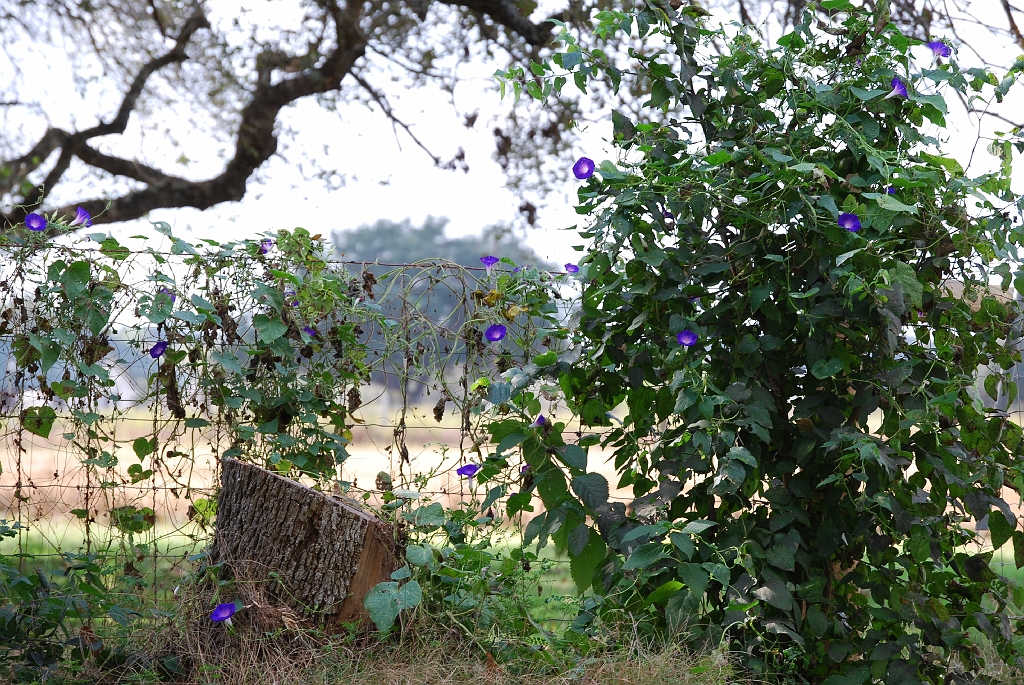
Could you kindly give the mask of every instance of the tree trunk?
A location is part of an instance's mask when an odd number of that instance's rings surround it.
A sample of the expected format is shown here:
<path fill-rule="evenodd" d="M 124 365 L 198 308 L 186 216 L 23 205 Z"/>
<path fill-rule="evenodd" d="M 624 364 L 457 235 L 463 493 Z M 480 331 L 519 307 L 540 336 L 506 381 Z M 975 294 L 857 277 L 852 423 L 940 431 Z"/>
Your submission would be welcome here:
<path fill-rule="evenodd" d="M 256 466 L 231 459 L 223 461 L 222 486 L 217 506 L 215 539 L 211 556 L 214 563 L 221 563 L 241 581 L 266 581 L 270 572 L 276 572 L 279 583 L 267 583 L 266 590 L 282 603 L 303 614 L 313 615 L 329 629 L 345 622 L 360 621 L 367 616 L 362 604 L 363 596 L 378 583 L 390 580 L 390 574 L 400 565 L 390 526 L 373 516 L 334 497 Z"/>

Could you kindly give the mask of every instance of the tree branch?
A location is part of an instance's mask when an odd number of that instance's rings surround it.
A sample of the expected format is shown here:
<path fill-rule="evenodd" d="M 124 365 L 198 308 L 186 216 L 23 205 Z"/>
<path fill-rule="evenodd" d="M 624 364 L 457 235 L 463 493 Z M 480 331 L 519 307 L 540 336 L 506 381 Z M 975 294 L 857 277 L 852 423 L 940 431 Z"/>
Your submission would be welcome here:
<path fill-rule="evenodd" d="M 444 4 L 465 7 L 472 11 L 488 16 L 496 22 L 511 30 L 520 36 L 529 44 L 536 47 L 547 45 L 550 40 L 554 26 L 549 24 L 535 24 L 528 19 L 513 2 L 506 0 L 439 0 Z"/>
<path fill-rule="evenodd" d="M 1024 50 L 1024 38 L 1013 17 L 1012 10 L 1008 0 L 1000 0 L 1008 20 L 1010 30 L 1016 44 L 1020 49 Z"/>
<path fill-rule="evenodd" d="M 383 94 L 377 91 L 372 85 L 367 82 L 357 73 L 353 73 L 353 77 L 370 95 L 378 104 L 382 109 L 386 117 L 391 120 L 397 139 L 396 125 L 401 126 L 410 137 L 434 162 L 435 166 L 441 166 L 441 158 L 436 155 L 432 152 L 417 138 L 408 125 L 401 120 L 397 118 Z"/>
<path fill-rule="evenodd" d="M 185 49 L 195 32 L 202 28 L 208 28 L 209 24 L 201 9 L 197 9 L 185 23 L 172 49 L 163 55 L 147 62 L 136 76 L 124 97 L 116 115 L 111 121 L 71 134 L 57 128 L 49 128 L 36 145 L 25 155 L 13 161 L 10 166 L 11 174 L 0 191 L 13 193 L 26 176 L 34 171 L 57 149 L 61 149 L 60 157 L 43 182 L 22 195 L 25 202 L 40 203 L 59 181 L 70 165 L 73 156 L 77 155 L 77 148 L 90 138 L 123 133 L 148 79 L 153 73 L 170 64 L 183 61 L 187 58 Z M 28 213 L 24 207 L 16 206 L 10 214 L 2 217 L 8 223 L 20 223 Z"/>

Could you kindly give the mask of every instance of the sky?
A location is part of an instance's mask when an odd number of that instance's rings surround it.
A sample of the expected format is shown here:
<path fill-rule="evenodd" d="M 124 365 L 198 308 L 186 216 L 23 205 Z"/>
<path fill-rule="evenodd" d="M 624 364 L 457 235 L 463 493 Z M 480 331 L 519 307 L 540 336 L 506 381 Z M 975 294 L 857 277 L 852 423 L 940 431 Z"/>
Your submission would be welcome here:
<path fill-rule="evenodd" d="M 494 142 L 486 117 L 503 109 L 491 73 L 493 63 L 465 66 L 451 103 L 440 90 L 391 88 L 390 97 L 395 111 L 413 127 L 414 133 L 442 158 L 449 158 L 458 146 L 464 147 L 470 172 L 441 170 L 402 130 L 395 133 L 386 118 L 356 103 L 329 112 L 308 98 L 285 110 L 280 123 L 295 134 L 282 135 L 280 153 L 258 171 L 243 200 L 202 211 L 185 208 L 153 211 L 150 220 L 170 222 L 176 234 L 194 238 L 211 237 L 221 240 L 251 237 L 263 232 L 302 226 L 314 233 L 353 228 L 381 219 L 410 220 L 418 226 L 428 215 L 449 217 L 448 235 L 454 237 L 478 233 L 487 225 L 516 220 L 520 198 L 506 187 L 502 170 L 492 158 Z M 190 124 L 185 104 L 166 110 L 167 131 L 174 135 L 161 136 L 131 124 L 122 145 L 146 150 L 149 160 L 178 158 L 185 163 L 164 165 L 170 172 L 200 178 L 220 172 L 224 151 L 212 149 Z M 526 232 L 526 241 L 543 258 L 558 263 L 579 259 L 572 247 L 582 242 L 573 229 L 581 218 L 574 212 L 576 181 L 571 177 L 547 197 L 536 226 Z M 88 125 L 94 91 L 78 92 L 66 65 L 39 59 L 46 77 L 32 80 L 39 101 L 66 102 L 67 106 L 55 115 L 56 125 Z M 973 150 L 978 127 L 952 102 L 948 130 L 933 132 L 949 140 L 949 151 L 963 163 L 973 158 L 972 172 L 993 168 L 994 160 L 981 145 Z M 257 0 L 219 0 L 211 3 L 211 20 L 216 23 L 237 16 L 244 5 L 247 19 L 257 24 L 280 15 L 280 4 Z M 959 33 L 966 43 L 958 46 L 961 63 L 976 63 L 975 46 L 985 44 L 989 61 L 1009 66 L 1017 53 L 1011 45 L 992 45 L 991 37 L 968 25 Z M 583 131 L 577 152 L 599 161 L 612 157 L 610 120 Z M 310 158 L 337 172 L 330 189 L 322 180 L 311 178 Z M 116 237 L 148 232 L 147 222 L 139 221 L 108 227 Z M 988 0 L 972 4 L 972 9 L 998 22 L 999 2 Z M 462 125 L 463 115 L 481 109 L 477 126 L 471 130 Z M 931 52 L 917 47 L 918 67 L 928 67 Z M 1018 93 L 1016 106 L 1004 106 L 1003 112 L 1024 111 L 1024 101 Z M 992 118 L 982 124 L 982 131 L 1004 126 Z M 778 38 L 778 31 L 766 30 L 769 43 Z M 198 157 L 189 161 L 181 153 Z"/>

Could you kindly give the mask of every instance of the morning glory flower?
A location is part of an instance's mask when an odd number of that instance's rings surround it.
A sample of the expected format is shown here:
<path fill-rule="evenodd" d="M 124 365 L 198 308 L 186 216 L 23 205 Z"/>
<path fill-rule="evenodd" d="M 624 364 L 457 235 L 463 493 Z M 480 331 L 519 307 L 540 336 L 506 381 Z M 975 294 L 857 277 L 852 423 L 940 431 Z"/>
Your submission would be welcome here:
<path fill-rule="evenodd" d="M 318 332 L 313 328 L 309 326 L 305 326 L 303 329 L 304 332 L 311 337 L 318 337 Z"/>
<path fill-rule="evenodd" d="M 564 264 L 565 272 L 575 274 L 573 273 L 578 273 L 580 269 L 577 265 L 570 263 Z"/>
<path fill-rule="evenodd" d="M 160 357 L 166 350 L 168 346 L 168 342 L 164 341 L 159 341 L 152 347 L 149 353 L 151 357 L 155 359 Z"/>
<path fill-rule="evenodd" d="M 838 218 L 838 225 L 852 232 L 858 232 L 861 228 L 861 223 L 859 217 L 853 213 L 841 213 Z"/>
<path fill-rule="evenodd" d="M 75 219 L 70 222 L 68 226 L 74 226 L 83 225 L 86 227 L 91 227 L 92 225 L 91 215 L 81 207 L 78 207 Z"/>
<path fill-rule="evenodd" d="M 273 239 L 267 238 L 261 240 L 259 250 L 261 254 L 266 255 L 272 247 L 274 243 Z"/>
<path fill-rule="evenodd" d="M 531 470 L 531 466 L 529 464 L 525 464 L 521 466 L 520 470 L 520 474 L 523 474 Z"/>
<path fill-rule="evenodd" d="M 299 300 L 297 299 L 295 291 L 292 290 L 284 291 L 285 303 L 293 307 L 299 306 Z"/>
<path fill-rule="evenodd" d="M 236 603 L 232 602 L 233 603 L 225 603 L 217 605 L 210 616 L 211 621 L 216 622 L 223 622 L 230 626 L 231 624 L 231 618 L 237 611 Z"/>
<path fill-rule="evenodd" d="M 951 50 L 949 46 L 943 42 L 939 41 L 933 41 L 925 44 L 925 46 L 931 49 L 935 58 L 941 57 L 948 58 L 951 56 Z"/>
<path fill-rule="evenodd" d="M 693 346 L 697 342 L 698 338 L 697 334 L 690 330 L 686 329 L 677 334 L 676 338 L 678 343 L 685 347 Z"/>
<path fill-rule="evenodd" d="M 543 415 L 539 415 L 537 419 L 531 424 L 531 427 L 542 427 L 546 425 L 547 421 Z"/>
<path fill-rule="evenodd" d="M 171 303 L 174 303 L 176 299 L 176 295 L 169 289 L 165 287 L 161 287 L 158 291 L 158 294 L 163 294 L 168 296 Z"/>
<path fill-rule="evenodd" d="M 25 224 L 31 231 L 42 231 L 46 229 L 48 223 L 45 217 L 37 213 L 29 213 L 25 219 Z"/>
<path fill-rule="evenodd" d="M 482 466 L 475 464 L 468 464 L 457 469 L 456 473 L 461 476 L 472 478 L 481 470 Z"/>
<path fill-rule="evenodd" d="M 897 192 L 896 188 L 892 186 L 890 186 L 886 188 L 886 194 L 891 195 L 895 195 Z"/>
<path fill-rule="evenodd" d="M 501 340 L 507 335 L 507 327 L 501 324 L 495 324 L 486 329 L 485 336 L 490 342 L 496 342 Z"/>
<path fill-rule="evenodd" d="M 573 173 L 576 178 L 581 180 L 585 180 L 591 177 L 595 170 L 595 164 L 593 160 L 587 157 L 581 157 L 574 165 L 572 168 Z"/>
<path fill-rule="evenodd" d="M 483 264 L 486 270 L 487 277 L 489 278 L 492 267 L 500 261 L 497 257 L 489 255 L 486 256 L 482 257 L 481 256 L 480 260 Z"/>
<path fill-rule="evenodd" d="M 907 90 L 905 85 L 898 77 L 894 77 L 891 82 L 893 90 L 882 99 L 887 99 L 898 96 L 900 97 L 907 98 L 908 96 Z"/>

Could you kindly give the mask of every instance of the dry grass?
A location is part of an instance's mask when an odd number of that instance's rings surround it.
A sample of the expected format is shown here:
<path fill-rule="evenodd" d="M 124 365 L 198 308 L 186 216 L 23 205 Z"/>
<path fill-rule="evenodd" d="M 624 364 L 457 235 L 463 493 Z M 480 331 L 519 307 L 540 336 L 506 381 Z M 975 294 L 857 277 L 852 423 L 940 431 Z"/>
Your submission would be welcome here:
<path fill-rule="evenodd" d="M 275 602 L 266 583 L 235 581 L 215 592 L 213 584 L 183 588 L 175 615 L 147 635 L 139 634 L 138 654 L 148 655 L 118 669 L 105 671 L 89 666 L 73 676 L 49 682 L 111 684 L 173 682 L 200 685 L 698 685 L 729 685 L 740 681 L 728 659 L 720 653 L 692 655 L 675 645 L 657 647 L 643 646 L 636 639 L 628 649 L 593 649 L 584 657 L 569 646 L 565 649 L 522 643 L 501 648 L 452 628 L 449 622 L 419 613 L 411 616 L 400 636 L 383 638 L 365 630 L 330 637 L 313 629 L 308 620 Z M 247 607 L 234 616 L 232 628 L 209 621 L 210 608 L 217 602 L 227 602 L 240 599 Z M 168 659 L 177 660 L 178 673 L 159 672 Z"/>

